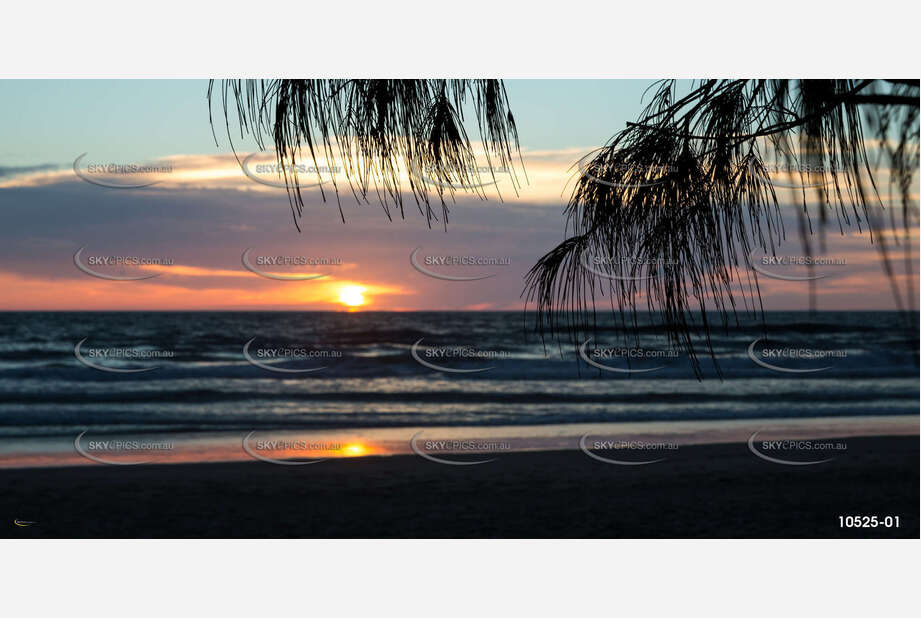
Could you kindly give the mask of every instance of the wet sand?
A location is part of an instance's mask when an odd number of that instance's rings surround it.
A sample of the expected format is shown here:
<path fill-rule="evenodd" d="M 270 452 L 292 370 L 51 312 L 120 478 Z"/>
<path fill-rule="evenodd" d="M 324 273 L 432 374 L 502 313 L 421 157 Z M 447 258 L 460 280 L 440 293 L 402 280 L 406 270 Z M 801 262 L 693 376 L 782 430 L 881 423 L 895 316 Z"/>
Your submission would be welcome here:
<path fill-rule="evenodd" d="M 0 470 L 0 508 L 2 536 L 12 538 L 323 538 L 327 537 L 390 538 L 787 538 L 919 538 L 919 440 L 917 436 L 847 438 L 847 451 L 826 464 L 803 466 L 780 465 L 754 457 L 745 443 L 684 446 L 661 463 L 638 466 L 609 465 L 575 451 L 507 453 L 487 465 L 444 466 L 415 456 L 369 457 L 326 461 L 315 465 L 287 466 L 258 462 L 123 466 L 94 466 Z M 901 528 L 840 528 L 839 515 L 900 516 Z M 35 522 L 17 527 L 13 520 Z"/>

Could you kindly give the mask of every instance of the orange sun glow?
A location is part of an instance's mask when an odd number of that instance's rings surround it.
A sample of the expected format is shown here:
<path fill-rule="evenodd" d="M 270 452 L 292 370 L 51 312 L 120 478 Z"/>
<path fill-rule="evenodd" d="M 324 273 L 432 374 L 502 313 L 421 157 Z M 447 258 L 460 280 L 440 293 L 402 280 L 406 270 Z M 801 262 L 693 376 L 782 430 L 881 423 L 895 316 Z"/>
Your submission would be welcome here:
<path fill-rule="evenodd" d="M 349 307 L 357 307 L 365 304 L 364 292 L 366 291 L 366 288 L 359 286 L 350 285 L 339 288 L 339 302 Z"/>
<path fill-rule="evenodd" d="M 365 454 L 369 451 L 363 444 L 357 443 L 351 443 L 343 446 L 343 453 L 347 456 L 360 456 Z"/>

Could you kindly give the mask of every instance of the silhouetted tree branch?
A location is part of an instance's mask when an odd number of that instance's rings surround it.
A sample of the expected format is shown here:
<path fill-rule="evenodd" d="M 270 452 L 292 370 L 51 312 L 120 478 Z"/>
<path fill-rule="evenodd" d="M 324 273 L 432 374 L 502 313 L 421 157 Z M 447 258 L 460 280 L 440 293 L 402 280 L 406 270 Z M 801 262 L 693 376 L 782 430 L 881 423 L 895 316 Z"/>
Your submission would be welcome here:
<path fill-rule="evenodd" d="M 475 155 L 464 125 L 465 106 L 472 106 L 487 165 L 494 182 L 496 169 L 508 169 L 517 192 L 516 159 L 521 163 L 517 130 L 502 80 L 442 80 L 318 79 L 308 80 L 279 79 L 275 80 L 223 80 L 218 86 L 213 79 L 208 88 L 209 109 L 219 91 L 228 138 L 231 134 L 230 117 L 238 118 L 240 138 L 249 133 L 263 150 L 270 136 L 288 189 L 290 203 L 296 226 L 305 206 L 295 162 L 305 148 L 317 168 L 318 157 L 339 161 L 353 195 L 363 203 L 375 198 L 390 219 L 392 206 L 397 206 L 402 216 L 405 181 L 428 225 L 439 218 L 431 206 L 434 197 L 440 202 L 442 222 L 447 225 L 448 209 L 446 202 L 460 188 L 486 199 Z M 331 178 L 341 217 L 344 222 L 337 178 Z"/>
<path fill-rule="evenodd" d="M 754 248 L 771 253 L 785 238 L 784 222 L 765 158 L 771 153 L 800 179 L 798 216 L 801 239 L 807 252 L 812 252 L 813 217 L 818 217 L 820 233 L 833 217 L 840 227 L 868 228 L 881 254 L 899 309 L 913 302 L 913 287 L 904 299 L 893 274 L 886 235 L 875 233 L 882 205 L 865 143 L 865 119 L 900 192 L 907 267 L 913 274 L 908 238 L 918 210 L 910 191 L 918 164 L 918 83 L 912 80 L 708 80 L 695 83 L 690 93 L 678 98 L 675 81 L 663 81 L 639 119 L 580 162 L 580 173 L 565 212 L 569 238 L 541 258 L 526 276 L 525 301 L 537 305 L 536 330 L 578 343 L 594 328 L 596 301 L 605 296 L 623 323 L 625 336 L 636 336 L 639 307 L 643 305 L 666 331 L 669 344 L 688 353 L 697 376 L 702 375 L 694 338 L 701 336 L 718 372 L 709 337 L 714 320 L 726 326 L 740 305 L 763 316 L 758 276 L 748 267 L 747 257 Z"/>

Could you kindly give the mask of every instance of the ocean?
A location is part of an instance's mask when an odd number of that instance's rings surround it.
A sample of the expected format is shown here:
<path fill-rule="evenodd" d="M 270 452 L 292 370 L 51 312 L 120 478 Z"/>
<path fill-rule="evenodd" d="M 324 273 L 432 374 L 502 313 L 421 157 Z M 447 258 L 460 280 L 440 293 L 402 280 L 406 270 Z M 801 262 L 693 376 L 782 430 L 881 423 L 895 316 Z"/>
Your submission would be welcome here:
<path fill-rule="evenodd" d="M 98 434 L 122 432 L 189 432 L 427 427 L 548 426 L 563 424 L 918 415 L 919 381 L 916 335 L 906 328 L 903 315 L 889 312 L 770 312 L 761 320 L 748 316 L 712 331 L 713 360 L 703 346 L 699 350 L 702 372 L 699 379 L 687 358 L 669 349 L 663 333 L 645 314 L 639 317 L 640 342 L 625 340 L 616 320 L 600 316 L 591 341 L 584 346 L 541 340 L 532 330 L 532 316 L 518 312 L 191 312 L 11 313 L 0 313 L 0 438 L 71 436 L 86 429 Z"/>

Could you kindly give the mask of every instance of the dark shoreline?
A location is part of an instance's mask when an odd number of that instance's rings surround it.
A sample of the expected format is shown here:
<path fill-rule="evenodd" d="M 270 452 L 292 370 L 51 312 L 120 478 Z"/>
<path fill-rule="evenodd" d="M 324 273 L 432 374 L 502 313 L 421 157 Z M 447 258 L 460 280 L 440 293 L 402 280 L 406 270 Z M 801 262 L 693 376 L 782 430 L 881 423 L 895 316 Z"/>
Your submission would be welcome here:
<path fill-rule="evenodd" d="M 806 466 L 779 465 L 755 458 L 744 443 L 682 446 L 678 454 L 659 464 L 640 466 L 606 465 L 575 451 L 508 453 L 488 465 L 443 466 L 411 456 L 353 458 L 306 466 L 279 466 L 259 462 L 157 465 L 132 467 L 110 466 L 0 470 L 0 510 L 5 538 L 719 538 L 919 538 L 919 440 L 917 436 L 847 438 L 848 452 L 825 464 Z M 840 528 L 839 515 L 900 516 L 900 528 Z M 36 522 L 25 527 L 14 525 L 14 520 Z"/>

